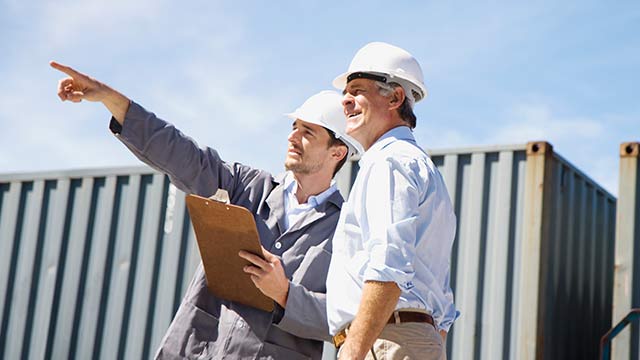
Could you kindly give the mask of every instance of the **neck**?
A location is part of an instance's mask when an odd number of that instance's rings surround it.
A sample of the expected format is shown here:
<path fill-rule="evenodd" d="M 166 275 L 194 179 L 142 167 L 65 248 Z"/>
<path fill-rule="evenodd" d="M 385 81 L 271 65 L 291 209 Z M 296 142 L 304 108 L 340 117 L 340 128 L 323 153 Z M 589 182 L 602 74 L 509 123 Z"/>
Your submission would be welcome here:
<path fill-rule="evenodd" d="M 401 126 L 407 126 L 407 123 L 403 121 L 400 117 L 393 116 L 381 122 L 381 126 L 374 132 L 371 135 L 368 139 L 363 139 L 361 142 L 359 138 L 355 140 L 359 140 L 365 151 L 366 151 L 381 137 L 386 133 L 392 129 Z"/>
<path fill-rule="evenodd" d="M 317 195 L 327 190 L 330 186 L 332 177 L 331 174 L 322 174 L 318 173 L 308 174 L 302 174 L 293 172 L 293 176 L 297 183 L 296 197 L 299 204 L 306 203 L 309 197 Z"/>

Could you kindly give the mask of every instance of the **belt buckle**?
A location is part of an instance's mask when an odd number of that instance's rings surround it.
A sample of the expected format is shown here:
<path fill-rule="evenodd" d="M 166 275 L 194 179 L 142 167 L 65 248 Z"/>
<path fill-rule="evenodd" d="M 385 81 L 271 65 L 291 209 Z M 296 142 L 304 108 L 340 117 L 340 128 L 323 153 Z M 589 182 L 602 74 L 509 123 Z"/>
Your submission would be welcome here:
<path fill-rule="evenodd" d="M 338 348 L 345 342 L 347 336 L 345 330 L 342 330 L 334 336 L 333 336 L 332 340 L 335 347 Z"/>

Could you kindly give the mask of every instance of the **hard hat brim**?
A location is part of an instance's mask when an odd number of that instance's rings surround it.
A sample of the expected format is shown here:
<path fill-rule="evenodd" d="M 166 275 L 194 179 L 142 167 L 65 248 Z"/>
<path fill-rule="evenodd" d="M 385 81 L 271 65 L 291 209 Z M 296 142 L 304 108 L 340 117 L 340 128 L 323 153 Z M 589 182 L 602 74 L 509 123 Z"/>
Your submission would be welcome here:
<path fill-rule="evenodd" d="M 420 90 L 421 96 L 420 101 L 427 97 L 428 93 L 426 88 L 423 84 L 419 84 L 417 80 L 407 77 L 389 74 L 384 72 L 372 71 L 348 71 L 338 76 L 333 80 L 332 85 L 337 89 L 344 91 L 346 87 L 348 77 L 352 74 L 358 72 L 362 72 L 374 74 L 376 75 L 391 76 L 388 82 L 397 82 L 404 86 L 409 84 Z M 393 81 L 394 78 L 402 81 Z M 405 87 L 405 93 L 407 90 Z"/>
<path fill-rule="evenodd" d="M 332 81 L 332 85 L 336 88 L 342 91 L 346 88 L 347 80 L 347 78 L 350 73 L 351 72 L 346 72 L 338 76 Z"/>
<path fill-rule="evenodd" d="M 349 152 L 348 156 L 350 157 L 356 155 L 363 154 L 364 150 L 361 144 L 356 140 L 352 137 L 346 134 L 342 135 L 327 127 L 327 125 L 317 121 L 309 120 L 305 120 L 301 113 L 293 112 L 291 113 L 285 113 L 284 116 L 290 119 L 294 120 L 299 119 L 308 123 L 318 125 L 333 132 L 338 139 L 345 143 L 348 148 Z"/>

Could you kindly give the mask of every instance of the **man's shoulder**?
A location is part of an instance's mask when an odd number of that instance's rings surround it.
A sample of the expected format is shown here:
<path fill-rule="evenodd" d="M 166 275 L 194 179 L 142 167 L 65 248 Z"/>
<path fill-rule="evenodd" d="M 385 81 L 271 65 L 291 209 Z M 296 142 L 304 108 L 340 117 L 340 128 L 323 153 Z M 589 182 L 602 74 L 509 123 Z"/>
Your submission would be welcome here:
<path fill-rule="evenodd" d="M 285 181 L 286 173 L 273 174 L 269 171 L 258 168 L 253 167 L 239 162 L 233 162 L 232 165 L 235 174 L 240 176 L 240 180 L 244 182 L 248 180 L 252 182 L 261 182 L 274 183 L 274 185 L 281 184 Z"/>
<path fill-rule="evenodd" d="M 398 139 L 388 145 L 385 149 L 389 149 L 390 152 L 395 152 L 399 155 L 414 155 L 414 156 L 418 155 L 427 156 L 426 152 L 423 149 L 417 142 L 403 139 Z"/>
<path fill-rule="evenodd" d="M 252 211 L 257 211 L 262 205 L 283 182 L 284 177 L 280 174 L 274 175 L 268 171 L 243 164 L 238 162 L 226 163 L 226 166 L 230 168 L 232 175 L 219 187 L 228 191 L 233 204 L 245 207 Z"/>
<path fill-rule="evenodd" d="M 426 152 L 416 143 L 412 141 L 402 140 L 397 140 L 387 145 L 385 148 L 381 149 L 380 153 L 378 157 L 378 161 L 384 161 L 396 163 L 405 166 L 411 166 L 417 164 L 421 164 L 426 165 L 431 168 L 432 166 L 432 161 Z"/>
<path fill-rule="evenodd" d="M 417 184 L 420 183 L 429 183 L 430 179 L 442 177 L 439 170 L 428 154 L 418 145 L 412 141 L 399 140 L 391 143 L 379 152 L 375 158 L 372 158 L 368 166 L 371 172 L 375 167 L 383 166 L 392 171 L 399 170 L 399 174 L 401 174 Z"/>

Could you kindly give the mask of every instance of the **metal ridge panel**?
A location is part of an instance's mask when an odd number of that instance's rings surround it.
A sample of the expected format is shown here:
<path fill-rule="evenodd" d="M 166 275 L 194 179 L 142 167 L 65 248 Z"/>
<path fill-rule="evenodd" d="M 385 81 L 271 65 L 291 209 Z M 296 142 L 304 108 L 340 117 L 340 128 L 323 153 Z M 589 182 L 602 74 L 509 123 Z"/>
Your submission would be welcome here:
<path fill-rule="evenodd" d="M 56 170 L 46 171 L 27 172 L 5 173 L 0 173 L 0 182 L 24 181 L 47 180 L 51 179 L 52 180 L 64 178 L 102 177 L 115 175 L 117 176 L 142 175 L 158 173 L 159 172 L 147 166 L 125 166 L 123 167 L 87 168 L 83 169 Z"/>
<path fill-rule="evenodd" d="M 526 150 L 527 144 L 509 144 L 505 145 L 483 145 L 462 147 L 442 148 L 425 148 L 425 151 L 431 156 L 436 156 L 458 154 L 464 154 L 482 152 L 492 152 L 515 151 L 519 151 Z"/>

